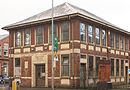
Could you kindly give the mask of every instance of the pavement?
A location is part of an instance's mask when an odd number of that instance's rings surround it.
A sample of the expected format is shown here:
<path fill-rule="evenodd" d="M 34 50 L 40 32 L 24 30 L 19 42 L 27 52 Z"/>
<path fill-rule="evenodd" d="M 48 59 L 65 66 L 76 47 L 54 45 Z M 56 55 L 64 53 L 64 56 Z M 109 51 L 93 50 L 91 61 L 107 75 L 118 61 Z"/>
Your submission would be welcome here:
<path fill-rule="evenodd" d="M 38 88 L 34 87 L 35 88 L 29 88 L 21 87 L 16 90 L 52 90 L 52 88 L 46 88 L 36 87 Z M 110 90 L 130 90 L 130 85 L 122 85 L 120 86 L 115 87 L 112 89 L 107 89 Z M 71 89 L 65 88 L 54 88 L 54 90 L 97 90 L 96 88 L 94 89 L 95 88 L 83 89 L 79 89 L 75 88 Z M 0 85 L 0 90 L 10 90 L 8 85 Z"/>

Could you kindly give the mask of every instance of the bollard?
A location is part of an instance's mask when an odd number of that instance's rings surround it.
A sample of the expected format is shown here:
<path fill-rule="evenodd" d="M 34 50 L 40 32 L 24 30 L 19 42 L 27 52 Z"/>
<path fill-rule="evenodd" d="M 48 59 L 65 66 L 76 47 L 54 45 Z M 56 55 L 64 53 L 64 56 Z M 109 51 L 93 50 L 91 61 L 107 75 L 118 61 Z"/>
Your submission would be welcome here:
<path fill-rule="evenodd" d="M 17 90 L 16 81 L 14 79 L 12 82 L 12 90 Z"/>

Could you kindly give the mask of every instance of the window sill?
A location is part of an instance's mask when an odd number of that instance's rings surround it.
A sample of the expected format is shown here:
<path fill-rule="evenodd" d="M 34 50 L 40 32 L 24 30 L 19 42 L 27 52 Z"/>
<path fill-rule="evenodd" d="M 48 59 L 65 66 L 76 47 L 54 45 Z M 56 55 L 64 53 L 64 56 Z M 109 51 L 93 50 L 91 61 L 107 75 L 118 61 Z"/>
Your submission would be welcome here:
<path fill-rule="evenodd" d="M 61 76 L 61 79 L 70 79 L 70 77 L 68 76 Z"/>

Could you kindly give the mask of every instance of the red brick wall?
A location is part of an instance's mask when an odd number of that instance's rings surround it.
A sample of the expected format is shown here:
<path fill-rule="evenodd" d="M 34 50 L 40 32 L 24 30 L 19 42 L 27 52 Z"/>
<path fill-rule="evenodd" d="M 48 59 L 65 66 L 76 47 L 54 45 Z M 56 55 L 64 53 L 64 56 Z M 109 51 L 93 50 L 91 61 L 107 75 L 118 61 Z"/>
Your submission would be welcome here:
<path fill-rule="evenodd" d="M 21 83 L 20 86 L 29 87 L 31 87 L 31 79 L 21 79 Z"/>
<path fill-rule="evenodd" d="M 32 68 L 31 70 L 32 64 L 31 65 L 32 60 L 31 62 L 31 57 L 22 57 L 21 60 L 21 76 L 24 77 L 31 77 L 31 72 Z M 28 68 L 25 68 L 25 62 L 28 62 Z"/>

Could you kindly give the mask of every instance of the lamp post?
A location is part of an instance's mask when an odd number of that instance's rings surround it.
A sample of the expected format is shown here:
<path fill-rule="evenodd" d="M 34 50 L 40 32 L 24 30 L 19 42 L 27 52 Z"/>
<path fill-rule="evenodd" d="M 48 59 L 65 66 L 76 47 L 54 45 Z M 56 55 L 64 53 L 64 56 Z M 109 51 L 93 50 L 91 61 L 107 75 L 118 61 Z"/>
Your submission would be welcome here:
<path fill-rule="evenodd" d="M 54 39 L 53 35 L 54 37 L 53 32 L 54 32 L 53 27 L 54 26 L 53 17 L 54 10 L 53 9 L 53 0 L 52 1 L 52 90 L 54 90 L 54 44 L 53 37 Z"/>

